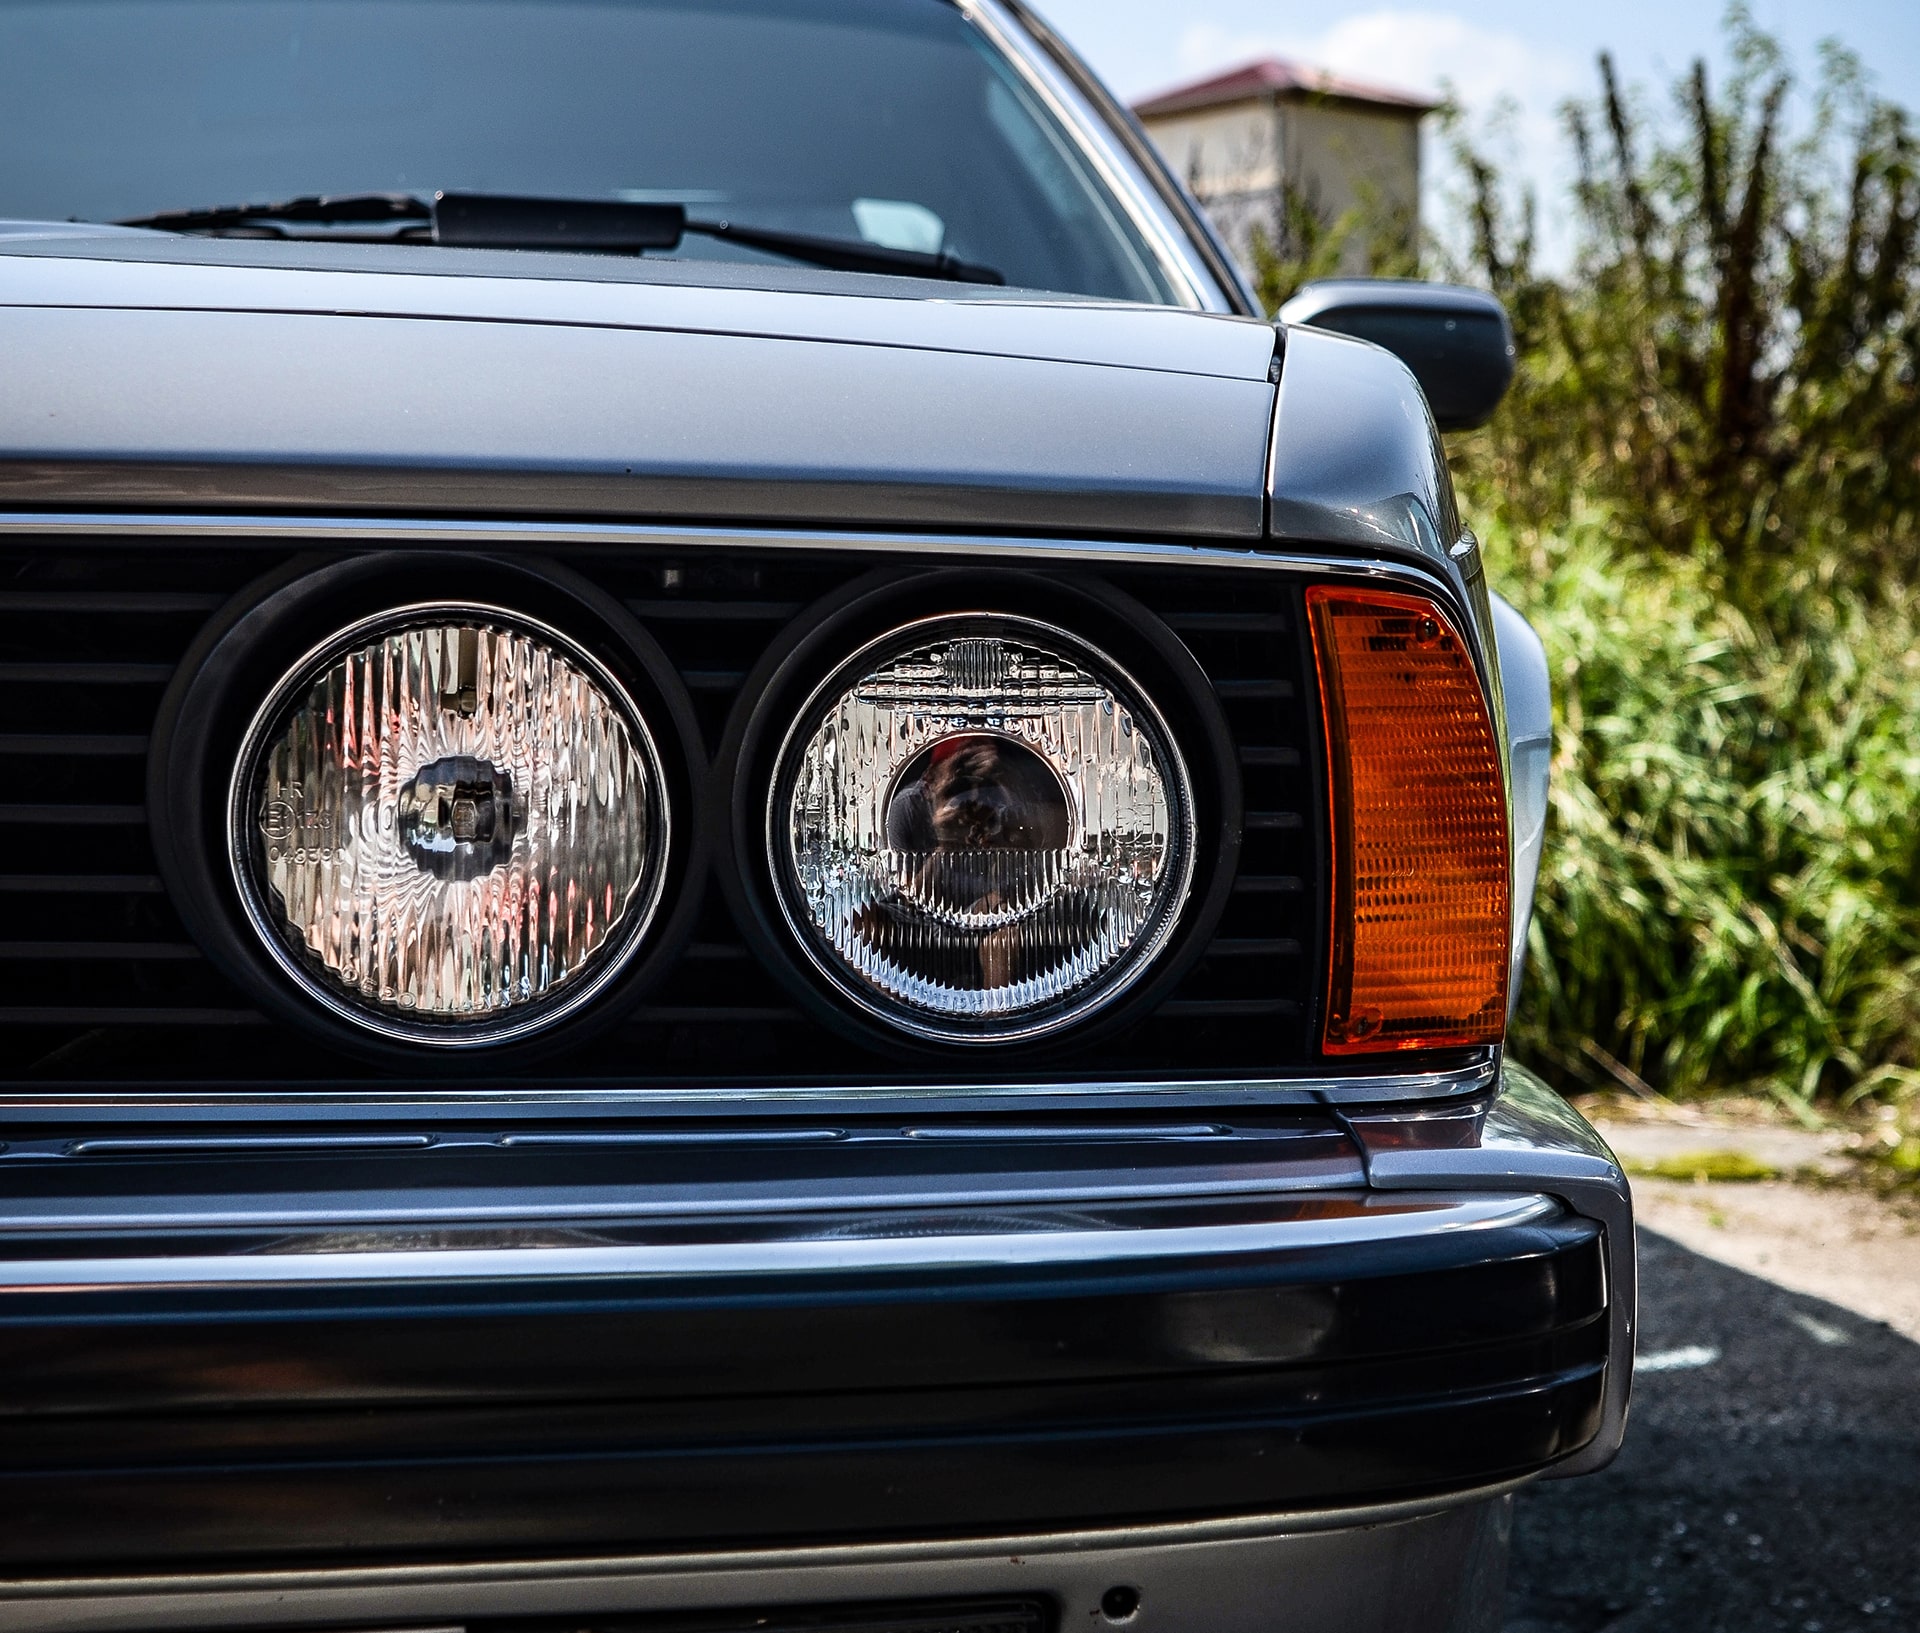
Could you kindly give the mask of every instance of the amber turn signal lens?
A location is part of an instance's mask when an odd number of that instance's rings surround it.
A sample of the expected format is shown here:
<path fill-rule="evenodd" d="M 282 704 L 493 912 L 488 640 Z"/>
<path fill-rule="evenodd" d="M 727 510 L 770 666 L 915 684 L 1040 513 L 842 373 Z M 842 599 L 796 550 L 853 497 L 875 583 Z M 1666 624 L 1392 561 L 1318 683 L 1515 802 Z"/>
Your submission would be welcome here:
<path fill-rule="evenodd" d="M 1323 1036 L 1324 1052 L 1338 1055 L 1499 1042 L 1506 1024 L 1510 912 L 1510 860 L 1502 773 L 1492 719 L 1470 653 L 1438 605 L 1426 598 L 1374 590 L 1316 586 L 1306 591 L 1328 748 L 1333 890 L 1331 957 Z"/>

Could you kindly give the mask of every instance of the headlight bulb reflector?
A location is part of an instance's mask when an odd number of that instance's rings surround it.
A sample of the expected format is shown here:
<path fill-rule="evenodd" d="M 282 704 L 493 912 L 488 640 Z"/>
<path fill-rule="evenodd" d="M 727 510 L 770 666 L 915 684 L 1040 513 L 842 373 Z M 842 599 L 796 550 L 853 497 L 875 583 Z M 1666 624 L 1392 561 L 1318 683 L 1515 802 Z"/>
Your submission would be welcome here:
<path fill-rule="evenodd" d="M 555 631 L 495 608 L 455 605 L 406 609 L 343 632 L 289 674 L 257 716 L 236 770 L 229 810 L 232 863 L 250 917 L 278 960 L 325 1005 L 386 1036 L 453 1044 L 495 1041 L 544 1025 L 594 991 L 626 958 L 659 900 L 665 815 L 658 757 L 641 715 L 614 678 Z"/>
<path fill-rule="evenodd" d="M 1185 770 L 1154 707 L 1113 662 L 1059 628 L 1009 616 L 965 615 L 916 623 L 871 648 L 809 705 L 789 736 L 769 825 L 769 846 L 786 913 L 817 965 L 862 1006 L 922 1037 L 987 1040 L 1020 1038 L 1055 1029 L 1110 1001 L 1144 969 L 1171 932 L 1194 872 L 1193 809 Z"/>

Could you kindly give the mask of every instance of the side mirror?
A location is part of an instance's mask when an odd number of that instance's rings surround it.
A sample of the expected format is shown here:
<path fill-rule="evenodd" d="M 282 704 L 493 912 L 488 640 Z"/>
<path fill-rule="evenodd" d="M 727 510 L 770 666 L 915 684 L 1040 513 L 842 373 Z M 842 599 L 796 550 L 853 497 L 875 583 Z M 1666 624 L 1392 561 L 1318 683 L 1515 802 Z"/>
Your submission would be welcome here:
<path fill-rule="evenodd" d="M 1310 283 L 1280 309 L 1281 323 L 1309 325 L 1369 341 L 1397 355 L 1417 377 L 1441 431 L 1472 430 L 1487 423 L 1507 390 L 1515 369 L 1515 344 L 1503 303 L 1488 293 L 1467 287 L 1411 280 L 1339 279 Z"/>

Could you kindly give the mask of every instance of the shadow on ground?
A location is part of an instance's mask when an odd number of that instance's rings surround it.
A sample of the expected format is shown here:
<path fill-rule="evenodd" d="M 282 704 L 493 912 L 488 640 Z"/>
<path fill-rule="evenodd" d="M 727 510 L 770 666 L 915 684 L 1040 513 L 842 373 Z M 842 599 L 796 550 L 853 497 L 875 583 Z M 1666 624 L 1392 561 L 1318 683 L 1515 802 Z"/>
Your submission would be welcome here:
<path fill-rule="evenodd" d="M 1640 1232 L 1642 1357 L 1717 1350 L 1713 1362 L 1639 1376 L 1627 1444 L 1614 1466 L 1596 1477 L 1537 1485 L 1518 1499 L 1506 1633 L 1887 1633 L 1920 1629 L 1920 1347 L 1876 1322 L 1694 1255 L 1666 1238 Z"/>

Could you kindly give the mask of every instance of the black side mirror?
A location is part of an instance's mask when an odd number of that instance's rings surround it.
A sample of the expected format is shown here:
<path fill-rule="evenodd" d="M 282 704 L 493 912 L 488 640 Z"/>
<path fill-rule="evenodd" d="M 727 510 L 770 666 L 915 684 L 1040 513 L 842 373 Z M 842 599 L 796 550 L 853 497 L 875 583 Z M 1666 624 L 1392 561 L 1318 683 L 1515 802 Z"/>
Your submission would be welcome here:
<path fill-rule="evenodd" d="M 1341 279 L 1309 283 L 1278 313 L 1281 323 L 1311 325 L 1375 343 L 1399 357 L 1418 379 L 1441 431 L 1468 430 L 1486 424 L 1504 395 L 1515 372 L 1515 346 L 1510 322 L 1502 303 L 1489 293 L 1467 287 L 1411 280 Z"/>

